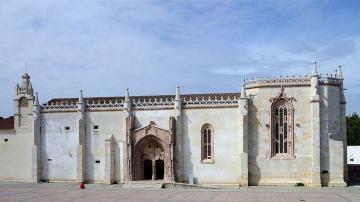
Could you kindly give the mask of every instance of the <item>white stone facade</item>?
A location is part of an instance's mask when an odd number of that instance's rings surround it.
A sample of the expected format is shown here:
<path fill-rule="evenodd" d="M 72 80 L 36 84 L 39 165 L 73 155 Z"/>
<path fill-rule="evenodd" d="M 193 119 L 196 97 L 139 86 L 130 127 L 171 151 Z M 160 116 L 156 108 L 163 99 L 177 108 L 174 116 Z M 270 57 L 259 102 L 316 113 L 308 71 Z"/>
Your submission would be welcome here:
<path fill-rule="evenodd" d="M 163 177 L 165 181 L 205 184 L 228 185 L 292 185 L 301 182 L 309 186 L 345 186 L 347 174 L 346 163 L 346 139 L 345 102 L 341 69 L 334 76 L 318 75 L 315 63 L 312 75 L 301 77 L 263 78 L 244 81 L 241 93 L 196 94 L 181 95 L 178 87 L 175 95 L 157 96 L 129 96 L 128 89 L 124 97 L 84 98 L 82 94 L 77 98 L 53 99 L 41 106 L 34 95 L 28 74 L 24 75 L 22 84 L 18 85 L 14 101 L 14 130 L 0 130 L 0 180 L 43 181 L 83 181 L 93 183 L 118 183 L 130 180 L 140 180 L 148 177 L 155 179 Z M 274 123 L 278 119 L 271 107 L 275 99 L 288 100 L 291 111 L 280 112 L 288 115 L 279 126 Z M 211 126 L 211 139 L 206 139 L 201 129 L 205 126 Z M 209 148 L 209 156 L 204 156 L 205 148 Z M 24 96 L 29 104 L 24 104 Z M 278 127 L 284 131 L 278 133 Z M 281 144 L 282 150 L 276 147 Z"/>

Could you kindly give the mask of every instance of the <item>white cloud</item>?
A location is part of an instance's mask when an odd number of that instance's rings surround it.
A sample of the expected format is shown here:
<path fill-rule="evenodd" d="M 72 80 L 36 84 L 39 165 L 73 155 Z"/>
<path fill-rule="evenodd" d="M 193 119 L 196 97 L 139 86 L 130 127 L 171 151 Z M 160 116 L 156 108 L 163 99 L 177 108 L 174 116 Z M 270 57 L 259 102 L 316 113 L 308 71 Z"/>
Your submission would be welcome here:
<path fill-rule="evenodd" d="M 219 68 L 217 69 L 211 69 L 210 72 L 214 74 L 225 75 L 238 75 L 245 76 L 251 74 L 259 73 L 259 70 L 252 68 Z"/>
<path fill-rule="evenodd" d="M 359 30 L 352 29 L 357 19 L 344 21 L 343 27 L 353 31 L 347 34 L 343 29 L 334 36 L 328 36 L 333 27 L 326 16 L 326 26 L 322 22 L 328 11 L 334 20 L 347 19 L 351 17 L 336 18 L 336 11 L 323 9 L 310 3 L 293 3 L 290 7 L 285 3 L 254 3 L 226 1 L 197 2 L 191 1 L 79 1 L 34 1 L 0 2 L 0 114 L 3 116 L 12 114 L 12 98 L 14 86 L 19 80 L 25 69 L 25 62 L 29 61 L 29 70 L 34 88 L 38 91 L 43 102 L 55 97 L 77 97 L 79 89 L 84 89 L 85 96 L 115 96 L 123 94 L 125 88 L 129 87 L 132 94 L 164 94 L 173 93 L 176 85 L 182 85 L 182 92 L 191 93 L 230 91 L 240 91 L 239 85 L 243 77 L 295 74 L 309 74 L 312 60 L 319 60 L 319 69 L 323 72 L 332 71 L 334 66 L 343 64 L 346 85 L 350 89 L 356 79 L 357 66 L 360 62 L 358 48 L 358 41 Z M 360 107 L 354 104 L 357 96 L 349 96 L 350 111 L 360 111 Z M 322 25 L 314 29 L 309 29 L 316 25 Z M 348 28 L 345 23 L 351 23 Z M 207 82 L 212 80 L 212 86 Z"/>

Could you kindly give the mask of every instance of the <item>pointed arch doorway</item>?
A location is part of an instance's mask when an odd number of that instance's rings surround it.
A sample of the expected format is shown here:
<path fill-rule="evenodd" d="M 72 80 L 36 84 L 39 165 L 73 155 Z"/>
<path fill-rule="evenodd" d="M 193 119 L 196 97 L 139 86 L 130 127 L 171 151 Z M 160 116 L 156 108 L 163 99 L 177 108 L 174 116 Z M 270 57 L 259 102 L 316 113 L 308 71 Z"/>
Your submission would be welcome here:
<path fill-rule="evenodd" d="M 159 139 L 152 135 L 149 135 L 145 137 L 136 145 L 135 150 L 136 157 L 135 160 L 135 168 L 139 168 L 136 174 L 135 179 L 144 180 L 151 180 L 164 179 L 164 167 L 165 151 Z"/>
<path fill-rule="evenodd" d="M 128 145 L 128 151 L 131 155 L 130 159 L 127 166 L 128 170 L 127 180 L 155 180 L 162 179 L 168 182 L 174 182 L 174 167 L 173 156 L 174 136 L 173 127 L 172 123 L 174 122 L 173 118 L 170 118 L 170 128 L 169 130 L 157 127 L 155 122 L 151 121 L 147 126 L 137 129 L 133 131 L 127 136 L 128 140 L 131 144 Z"/>

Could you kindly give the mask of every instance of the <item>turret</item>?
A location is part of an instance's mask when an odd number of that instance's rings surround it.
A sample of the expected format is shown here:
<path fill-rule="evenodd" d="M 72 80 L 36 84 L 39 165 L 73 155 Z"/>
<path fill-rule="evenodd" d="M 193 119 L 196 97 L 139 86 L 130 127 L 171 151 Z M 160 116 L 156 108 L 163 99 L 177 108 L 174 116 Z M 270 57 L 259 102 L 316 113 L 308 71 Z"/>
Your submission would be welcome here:
<path fill-rule="evenodd" d="M 22 76 L 21 85 L 17 84 L 17 95 L 22 94 L 26 94 L 34 96 L 33 95 L 33 90 L 30 80 L 30 76 L 26 73 Z"/>
<path fill-rule="evenodd" d="M 15 130 L 22 128 L 21 129 L 31 130 L 32 125 L 32 121 L 33 107 L 35 98 L 33 94 L 33 89 L 30 81 L 30 77 L 26 72 L 21 78 L 21 83 L 16 85 L 15 93 L 14 98 L 14 126 Z"/>
<path fill-rule="evenodd" d="M 336 78 L 343 80 L 342 70 L 342 66 L 339 65 L 336 72 Z"/>

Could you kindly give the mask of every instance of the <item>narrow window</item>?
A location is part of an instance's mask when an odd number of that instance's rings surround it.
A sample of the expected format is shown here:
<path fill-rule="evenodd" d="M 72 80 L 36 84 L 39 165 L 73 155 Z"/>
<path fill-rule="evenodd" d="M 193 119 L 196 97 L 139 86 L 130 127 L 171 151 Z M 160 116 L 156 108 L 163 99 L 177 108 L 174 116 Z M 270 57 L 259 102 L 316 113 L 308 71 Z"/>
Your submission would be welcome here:
<path fill-rule="evenodd" d="M 293 158 L 293 126 L 292 128 L 293 120 L 293 111 L 292 98 L 279 97 L 272 100 L 271 113 L 271 128 L 272 126 L 271 133 L 271 157 L 288 158 Z"/>
<path fill-rule="evenodd" d="M 94 125 L 93 129 L 94 127 L 94 130 L 98 130 L 99 128 L 99 126 L 98 125 Z"/>
<path fill-rule="evenodd" d="M 65 131 L 70 131 L 70 127 L 68 126 L 66 126 L 65 129 Z"/>
<path fill-rule="evenodd" d="M 214 145 L 213 137 L 214 139 L 213 129 L 211 125 L 209 124 L 204 124 L 201 130 L 201 162 L 206 163 L 213 163 L 214 161 L 214 153 L 213 148 L 214 150 L 213 143 Z"/>

